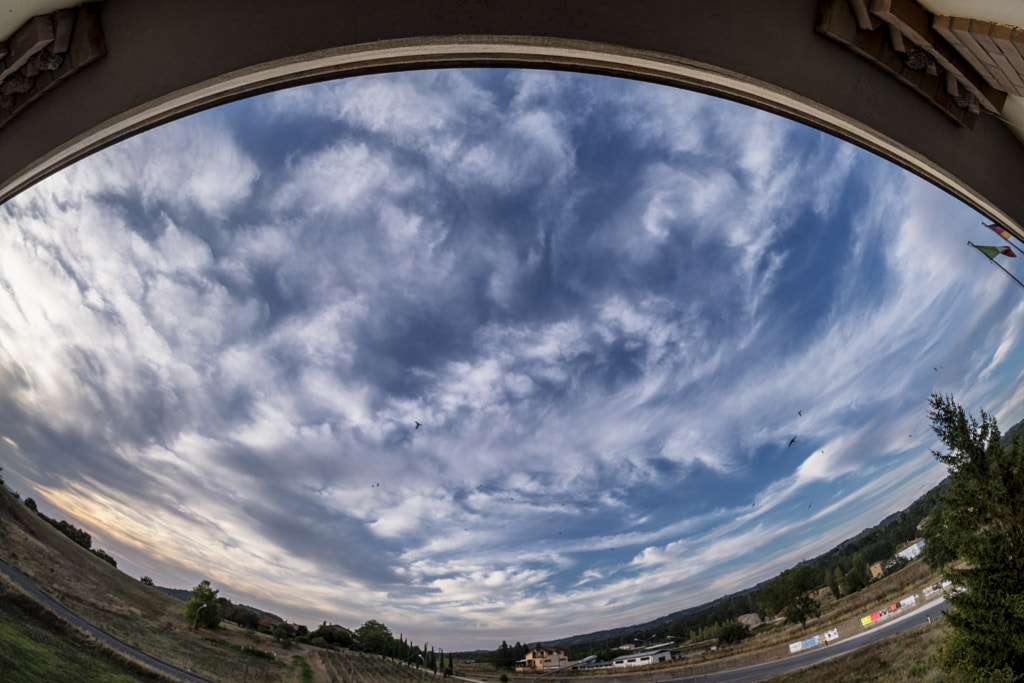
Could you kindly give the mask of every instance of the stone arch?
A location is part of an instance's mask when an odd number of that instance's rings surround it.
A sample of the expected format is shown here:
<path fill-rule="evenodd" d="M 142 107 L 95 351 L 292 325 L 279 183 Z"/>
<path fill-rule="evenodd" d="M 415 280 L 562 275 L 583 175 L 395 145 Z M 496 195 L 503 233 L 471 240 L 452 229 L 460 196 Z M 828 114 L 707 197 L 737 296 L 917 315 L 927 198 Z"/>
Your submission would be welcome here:
<path fill-rule="evenodd" d="M 106 54 L 33 103 L 0 130 L 0 202 L 7 199 L 55 171 L 99 149 L 160 123 L 238 98 L 306 82 L 384 71 L 424 68 L 510 66 L 572 70 L 642 79 L 731 98 L 801 121 L 869 149 L 931 181 L 1018 234 L 1024 234 L 1024 194 L 1017 189 L 1017 179 L 1024 177 L 1024 148 L 996 115 L 982 113 L 972 128 L 960 127 L 917 93 L 868 61 L 814 31 L 816 15 L 829 0 L 721 0 L 711 3 L 646 0 L 626 3 L 619 0 L 447 0 L 441 3 L 392 0 L 346 3 L 329 0 L 308 0 L 299 7 L 276 0 L 249 0 L 245 3 L 172 0 L 106 0 L 99 5 Z"/>

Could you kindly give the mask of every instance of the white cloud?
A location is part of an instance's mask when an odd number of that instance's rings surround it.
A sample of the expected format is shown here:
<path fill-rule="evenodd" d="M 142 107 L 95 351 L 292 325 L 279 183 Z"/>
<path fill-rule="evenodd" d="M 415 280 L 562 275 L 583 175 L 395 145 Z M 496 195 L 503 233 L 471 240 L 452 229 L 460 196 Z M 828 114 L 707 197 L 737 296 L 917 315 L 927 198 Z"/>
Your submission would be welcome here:
<path fill-rule="evenodd" d="M 145 138 L 135 137 L 84 160 L 66 172 L 67 186 L 79 188 L 71 192 L 72 196 L 97 193 L 113 193 L 138 196 L 146 207 L 164 203 L 178 207 L 191 204 L 203 212 L 220 217 L 250 196 L 253 184 L 259 176 L 259 171 L 252 159 L 237 145 L 226 125 L 214 116 L 192 117 L 168 124 L 148 133 Z"/>
<path fill-rule="evenodd" d="M 408 176 L 399 175 L 385 151 L 373 150 L 364 143 L 342 143 L 297 160 L 287 179 L 276 192 L 272 205 L 275 211 L 302 210 L 306 212 L 334 212 L 352 215 L 380 203 L 380 193 L 399 193 L 411 189 L 413 180 Z"/>

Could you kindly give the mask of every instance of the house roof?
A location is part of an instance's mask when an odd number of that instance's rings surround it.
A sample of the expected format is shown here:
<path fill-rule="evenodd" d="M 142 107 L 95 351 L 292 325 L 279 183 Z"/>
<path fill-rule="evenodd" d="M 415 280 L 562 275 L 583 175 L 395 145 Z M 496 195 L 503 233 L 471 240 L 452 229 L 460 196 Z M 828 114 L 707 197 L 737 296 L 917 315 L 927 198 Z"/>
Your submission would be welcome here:
<path fill-rule="evenodd" d="M 908 542 L 901 546 L 897 553 L 901 552 L 922 542 L 925 539 L 919 538 Z"/>
<path fill-rule="evenodd" d="M 617 657 L 611 661 L 620 661 L 630 659 L 636 659 L 640 657 L 652 657 L 663 653 L 671 655 L 671 650 L 662 648 L 664 649 L 658 649 L 646 651 L 635 652 Z"/>

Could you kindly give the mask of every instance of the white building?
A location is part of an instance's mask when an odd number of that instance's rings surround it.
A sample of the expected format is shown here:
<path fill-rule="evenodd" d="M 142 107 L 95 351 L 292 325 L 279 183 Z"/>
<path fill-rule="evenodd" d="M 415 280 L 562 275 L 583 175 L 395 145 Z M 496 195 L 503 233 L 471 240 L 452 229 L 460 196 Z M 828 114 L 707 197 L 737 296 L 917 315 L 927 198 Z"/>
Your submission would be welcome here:
<path fill-rule="evenodd" d="M 632 653 L 615 658 L 612 662 L 613 668 L 619 668 L 643 666 L 672 660 L 671 651 L 666 649 L 655 650 Z"/>
<path fill-rule="evenodd" d="M 907 544 L 896 553 L 897 557 L 904 558 L 909 561 L 920 555 L 925 543 L 924 539 L 919 538 Z"/>

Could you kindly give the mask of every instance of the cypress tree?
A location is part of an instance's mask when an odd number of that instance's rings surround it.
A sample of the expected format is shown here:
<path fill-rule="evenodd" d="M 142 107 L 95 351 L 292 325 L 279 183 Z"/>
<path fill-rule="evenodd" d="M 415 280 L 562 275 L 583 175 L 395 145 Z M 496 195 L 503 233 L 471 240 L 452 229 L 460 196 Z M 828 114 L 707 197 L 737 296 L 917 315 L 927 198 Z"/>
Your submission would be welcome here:
<path fill-rule="evenodd" d="M 847 588 L 845 588 L 845 577 L 840 567 L 836 566 L 834 570 L 834 578 L 838 588 L 839 592 L 849 592 Z"/>
<path fill-rule="evenodd" d="M 838 599 L 842 596 L 839 587 L 839 583 L 835 573 L 832 569 L 826 568 L 826 581 L 834 598 Z"/>

